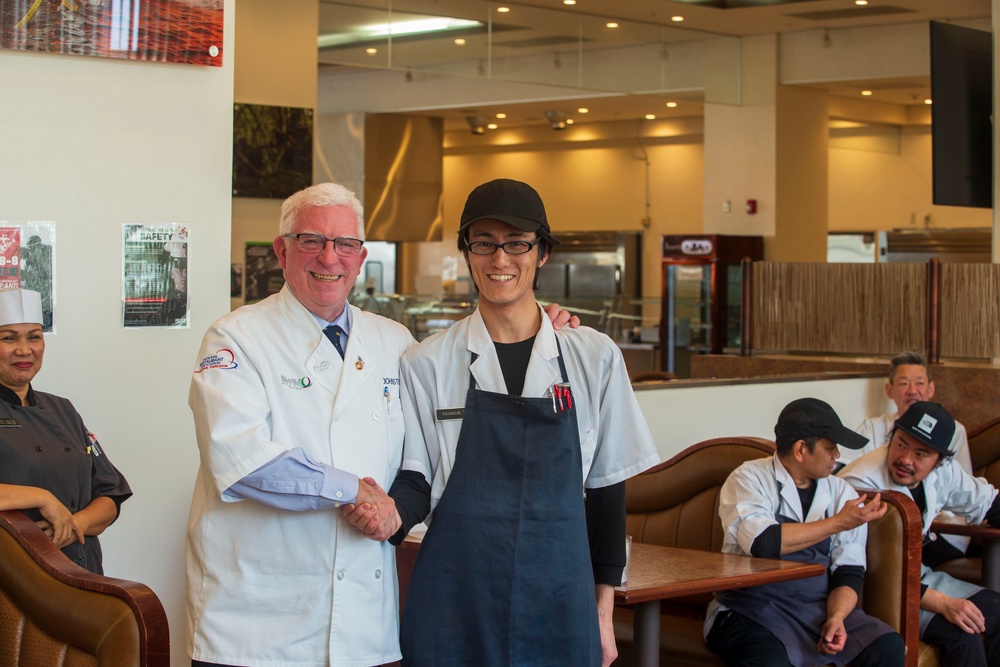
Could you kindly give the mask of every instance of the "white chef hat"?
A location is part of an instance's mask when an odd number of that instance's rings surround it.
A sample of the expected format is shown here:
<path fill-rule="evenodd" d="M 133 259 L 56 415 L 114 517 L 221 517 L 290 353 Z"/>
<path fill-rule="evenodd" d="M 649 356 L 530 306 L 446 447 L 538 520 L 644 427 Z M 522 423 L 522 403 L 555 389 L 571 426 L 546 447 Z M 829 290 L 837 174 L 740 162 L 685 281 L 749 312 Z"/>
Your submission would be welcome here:
<path fill-rule="evenodd" d="M 41 298 L 40 292 L 18 288 L 16 289 L 0 290 L 0 326 L 12 324 L 33 323 L 43 324 Z"/>

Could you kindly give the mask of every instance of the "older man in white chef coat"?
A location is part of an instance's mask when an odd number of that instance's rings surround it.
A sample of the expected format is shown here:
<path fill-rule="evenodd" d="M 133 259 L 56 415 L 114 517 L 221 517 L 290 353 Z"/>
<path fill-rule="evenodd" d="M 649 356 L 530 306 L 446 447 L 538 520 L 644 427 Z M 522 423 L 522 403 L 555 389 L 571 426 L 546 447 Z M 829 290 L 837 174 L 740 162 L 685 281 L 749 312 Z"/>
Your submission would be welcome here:
<path fill-rule="evenodd" d="M 189 519 L 187 563 L 188 649 L 193 665 L 216 665 L 309 667 L 378 665 L 399 659 L 397 588 L 393 547 L 368 540 L 331 510 L 349 502 L 375 509 L 388 530 L 399 518 L 382 488 L 392 483 L 402 461 L 403 423 L 399 391 L 399 358 L 415 342 L 404 326 L 349 305 L 347 300 L 365 257 L 362 205 L 348 189 L 329 183 L 309 187 L 283 202 L 279 231 L 273 245 L 287 282 L 279 294 L 221 317 L 206 333 L 192 381 L 189 402 L 194 414 L 201 461 Z"/>

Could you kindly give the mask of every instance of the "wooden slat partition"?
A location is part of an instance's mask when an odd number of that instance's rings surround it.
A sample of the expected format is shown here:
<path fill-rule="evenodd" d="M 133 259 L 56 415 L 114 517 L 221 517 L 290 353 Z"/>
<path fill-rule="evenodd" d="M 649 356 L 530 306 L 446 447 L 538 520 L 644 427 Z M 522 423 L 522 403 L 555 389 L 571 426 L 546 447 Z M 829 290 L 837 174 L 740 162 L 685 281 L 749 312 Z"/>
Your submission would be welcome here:
<path fill-rule="evenodd" d="M 752 338 L 754 351 L 767 350 L 892 355 L 902 350 L 926 348 L 927 283 L 927 266 L 920 263 L 850 264 L 756 262 L 753 266 L 752 323 Z M 947 327 L 947 315 L 942 315 Z"/>
<path fill-rule="evenodd" d="M 941 313 L 940 345 L 942 357 L 966 357 L 979 358 L 1000 357 L 1000 265 L 979 263 L 941 263 L 941 289 L 940 293 Z"/>

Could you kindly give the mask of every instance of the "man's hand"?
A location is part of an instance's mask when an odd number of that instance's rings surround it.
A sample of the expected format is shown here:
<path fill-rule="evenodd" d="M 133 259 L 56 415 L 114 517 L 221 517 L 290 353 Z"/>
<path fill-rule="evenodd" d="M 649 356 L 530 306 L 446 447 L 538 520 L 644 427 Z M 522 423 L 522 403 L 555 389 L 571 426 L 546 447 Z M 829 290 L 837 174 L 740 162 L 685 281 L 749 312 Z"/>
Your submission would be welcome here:
<path fill-rule="evenodd" d="M 84 543 L 85 538 L 82 530 L 68 509 L 51 494 L 50 500 L 38 508 L 44 520 L 36 522 L 39 526 L 52 540 L 56 546 L 60 549 L 74 542 Z"/>
<path fill-rule="evenodd" d="M 847 633 L 843 623 L 843 619 L 830 617 L 826 621 L 823 626 L 820 633 L 820 637 L 817 647 L 818 651 L 823 654 L 834 655 L 842 651 L 846 643 Z"/>
<path fill-rule="evenodd" d="M 842 526 L 841 531 L 851 530 L 872 521 L 883 517 L 888 509 L 888 504 L 881 503 L 880 493 L 876 493 L 873 497 L 848 500 L 836 516 Z"/>
<path fill-rule="evenodd" d="M 365 477 L 359 483 L 359 488 L 354 504 L 344 505 L 341 509 L 341 513 L 348 523 L 355 526 L 371 539 L 379 541 L 386 540 L 397 532 L 403 524 L 394 502 L 376 482 L 373 478 Z"/>
<path fill-rule="evenodd" d="M 580 322 L 579 317 L 572 315 L 569 311 L 562 309 L 557 303 L 551 303 L 543 308 L 550 320 L 554 330 L 560 330 L 568 324 L 574 330 L 580 326 Z"/>
<path fill-rule="evenodd" d="M 979 608 L 971 600 L 959 598 L 949 598 L 942 613 L 947 620 L 969 634 L 979 634 L 986 631 L 985 617 Z"/>

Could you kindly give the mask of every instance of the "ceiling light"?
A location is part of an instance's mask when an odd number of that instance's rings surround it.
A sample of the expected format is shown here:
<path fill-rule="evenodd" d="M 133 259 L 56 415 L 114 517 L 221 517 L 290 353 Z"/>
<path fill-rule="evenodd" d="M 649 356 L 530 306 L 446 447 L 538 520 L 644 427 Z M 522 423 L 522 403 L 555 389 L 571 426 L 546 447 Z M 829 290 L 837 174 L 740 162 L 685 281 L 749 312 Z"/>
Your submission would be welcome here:
<path fill-rule="evenodd" d="M 933 100 L 929 98 L 927 99 L 926 99 L 922 102 L 926 105 L 930 105 L 934 102 L 931 101 Z"/>
<path fill-rule="evenodd" d="M 510 12 L 510 8 L 506 6 L 501 6 L 497 8 L 497 12 L 500 13 L 508 13 Z"/>
<path fill-rule="evenodd" d="M 456 38 L 454 41 L 455 44 L 460 46 L 466 44 L 466 40 L 463 38 Z"/>
<path fill-rule="evenodd" d="M 667 102 L 666 105 L 666 107 L 671 108 L 675 108 L 679 105 L 678 104 L 677 102 Z"/>
<path fill-rule="evenodd" d="M 496 123 L 489 123 L 487 126 L 488 129 L 493 130 L 497 129 L 498 128 L 498 124 Z"/>
<path fill-rule="evenodd" d="M 319 35 L 318 40 L 319 49 L 354 43 L 360 41 L 423 34 L 480 28 L 484 26 L 483 22 L 445 17 L 429 17 L 421 19 L 364 25 L 348 32 Z"/>
<path fill-rule="evenodd" d="M 684 17 L 682 16 L 676 15 L 671 17 L 671 21 L 676 22 L 680 22 L 684 21 Z"/>
<path fill-rule="evenodd" d="M 869 90 L 862 90 L 861 93 L 862 96 L 871 96 L 873 95 L 873 91 Z"/>
<path fill-rule="evenodd" d="M 484 117 L 477 115 L 466 116 L 466 120 L 470 127 L 471 133 L 475 135 L 482 135 L 485 133 L 486 125 L 486 120 Z"/>
<path fill-rule="evenodd" d="M 589 113 L 589 109 L 586 107 L 581 107 L 577 109 L 577 113 L 584 114 Z"/>
<path fill-rule="evenodd" d="M 544 114 L 546 118 L 550 123 L 552 130 L 564 130 L 567 126 L 567 114 L 562 111 L 545 111 Z"/>
<path fill-rule="evenodd" d="M 868 4 L 868 0 L 855 0 L 855 4 L 859 6 L 867 6 Z"/>
<path fill-rule="evenodd" d="M 505 119 L 507 118 L 507 114 L 505 113 L 498 113 L 494 116 L 498 119 Z"/>
<path fill-rule="evenodd" d="M 365 50 L 366 54 L 370 55 L 374 55 L 378 52 L 377 48 L 371 47 L 370 47 Z"/>
<path fill-rule="evenodd" d="M 613 21 L 611 22 L 606 23 L 606 27 L 610 29 L 614 29 L 619 27 L 619 23 Z"/>
<path fill-rule="evenodd" d="M 651 114 L 647 114 L 643 117 L 647 120 L 653 120 L 657 117 L 655 115 L 650 113 Z"/>
<path fill-rule="evenodd" d="M 568 125 L 571 125 L 575 123 L 574 119 L 570 118 L 569 117 L 566 121 L 567 126 Z"/>
<path fill-rule="evenodd" d="M 563 0 L 563 4 L 566 5 L 574 5 L 576 4 L 576 0 Z"/>

